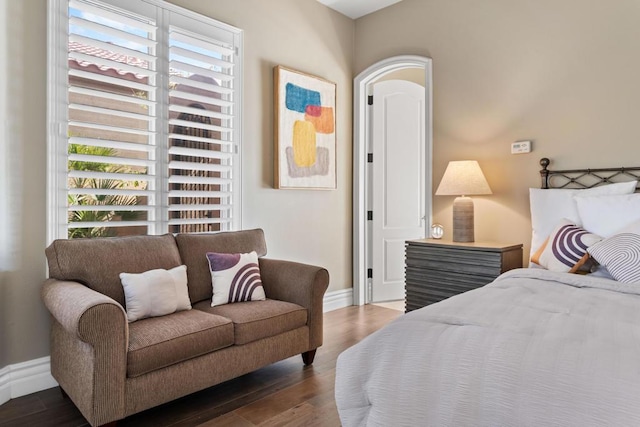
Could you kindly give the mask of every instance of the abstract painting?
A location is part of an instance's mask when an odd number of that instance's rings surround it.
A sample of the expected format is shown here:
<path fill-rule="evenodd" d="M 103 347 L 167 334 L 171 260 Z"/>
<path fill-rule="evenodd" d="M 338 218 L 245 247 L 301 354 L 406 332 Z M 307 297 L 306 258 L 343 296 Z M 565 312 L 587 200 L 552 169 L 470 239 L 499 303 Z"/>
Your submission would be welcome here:
<path fill-rule="evenodd" d="M 323 79 L 276 65 L 274 71 L 275 127 L 275 150 L 274 187 L 284 189 L 336 189 L 336 139 L 335 124 L 336 84 Z"/>

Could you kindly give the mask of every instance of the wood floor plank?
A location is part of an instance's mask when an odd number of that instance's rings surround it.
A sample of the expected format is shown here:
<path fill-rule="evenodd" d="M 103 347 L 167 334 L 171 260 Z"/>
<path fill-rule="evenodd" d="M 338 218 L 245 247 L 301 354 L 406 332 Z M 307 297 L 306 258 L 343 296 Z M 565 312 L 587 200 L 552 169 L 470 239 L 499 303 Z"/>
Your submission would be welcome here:
<path fill-rule="evenodd" d="M 341 423 L 337 414 L 337 410 L 334 405 L 333 411 L 327 412 L 317 408 L 310 414 L 306 417 L 294 420 L 286 425 L 289 427 L 340 427 Z"/>
<path fill-rule="evenodd" d="M 320 390 L 311 397 L 307 402 L 319 408 L 325 407 L 328 405 L 335 403 L 335 390 L 334 386 L 324 391 Z M 335 385 L 335 368 L 330 372 L 332 384 Z"/>
<path fill-rule="evenodd" d="M 313 405 L 303 402 L 288 409 L 265 421 L 258 424 L 261 427 L 279 427 L 296 425 L 300 425 L 300 422 L 303 421 L 313 414 L 316 408 Z"/>
<path fill-rule="evenodd" d="M 255 427 L 255 425 L 233 412 L 221 416 L 214 419 L 198 425 L 198 427 Z"/>
<path fill-rule="evenodd" d="M 31 394 L 18 399 L 13 399 L 2 405 L 0 405 L 0 420 L 8 421 L 39 412 L 44 411 L 46 408 L 38 396 Z"/>
<path fill-rule="evenodd" d="M 239 415 L 257 425 L 263 420 L 268 420 L 299 405 L 312 398 L 317 394 L 329 390 L 333 390 L 335 377 L 331 372 L 319 375 L 315 375 L 281 391 L 273 393 L 266 397 L 249 405 L 246 405 L 236 411 Z"/>
<path fill-rule="evenodd" d="M 84 427 L 89 425 L 77 409 L 70 401 L 68 404 L 56 406 L 46 410 L 31 414 L 5 422 L 4 419 L 0 418 L 0 425 L 3 427 L 23 427 L 27 426 L 50 427 Z"/>
<path fill-rule="evenodd" d="M 287 426 L 332 427 L 340 425 L 334 398 L 335 366 L 338 355 L 347 348 L 358 342 L 402 314 L 398 311 L 378 306 L 369 305 L 348 307 L 326 313 L 324 319 L 324 344 L 318 350 L 313 365 L 305 367 L 299 355 L 273 364 L 232 380 L 134 415 L 118 422 L 118 426 L 153 427 L 246 427 L 259 426 L 266 427 Z M 11 400 L 0 407 L 0 427 L 38 426 L 43 427 L 81 427 L 89 426 L 71 400 L 62 398 L 58 387 Z"/>
<path fill-rule="evenodd" d="M 337 412 L 335 401 L 334 400 L 327 405 L 318 407 L 307 402 L 301 404 L 282 413 L 271 419 L 259 424 L 260 427 L 272 427 L 276 426 L 299 427 L 340 427 L 341 425 Z M 297 409 L 304 406 L 304 410 Z"/>

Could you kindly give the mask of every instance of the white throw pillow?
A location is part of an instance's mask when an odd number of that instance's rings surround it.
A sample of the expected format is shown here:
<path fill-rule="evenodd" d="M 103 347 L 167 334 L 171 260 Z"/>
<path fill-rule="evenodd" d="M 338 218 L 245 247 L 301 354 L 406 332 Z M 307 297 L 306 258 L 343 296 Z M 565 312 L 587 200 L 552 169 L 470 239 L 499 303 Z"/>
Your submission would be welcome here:
<path fill-rule="evenodd" d="M 561 220 L 566 218 L 578 225 L 582 225 L 574 196 L 599 196 L 623 194 L 630 194 L 634 192 L 638 181 L 625 182 L 599 186 L 589 189 L 530 189 L 530 203 L 532 227 L 531 256 L 539 248 Z M 591 232 L 598 233 L 585 227 Z"/>
<path fill-rule="evenodd" d="M 129 273 L 119 273 L 125 296 L 127 317 L 129 322 L 151 317 L 163 316 L 174 312 L 191 309 L 191 305 L 188 294 L 186 266 L 182 265 L 169 270 L 156 269 L 137 274 Z"/>
<path fill-rule="evenodd" d="M 209 263 L 212 280 L 213 294 L 211 306 L 223 305 L 228 303 L 248 301 L 265 300 L 266 298 L 263 286 L 262 286 L 257 253 L 254 251 L 249 253 L 238 253 L 232 254 L 207 252 L 206 256 Z"/>
<path fill-rule="evenodd" d="M 590 231 L 606 238 L 621 232 L 620 230 L 633 224 L 640 221 L 640 193 L 635 194 L 621 195 L 599 197 L 575 197 L 583 227 Z"/>

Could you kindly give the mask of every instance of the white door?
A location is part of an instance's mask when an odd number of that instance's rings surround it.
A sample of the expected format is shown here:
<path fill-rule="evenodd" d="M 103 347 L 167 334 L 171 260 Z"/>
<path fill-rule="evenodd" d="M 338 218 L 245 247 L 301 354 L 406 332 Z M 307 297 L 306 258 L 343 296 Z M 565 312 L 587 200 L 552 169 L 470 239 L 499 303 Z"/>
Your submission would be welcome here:
<path fill-rule="evenodd" d="M 373 84 L 373 106 L 371 136 L 373 157 L 370 194 L 372 211 L 371 232 L 371 290 L 370 301 L 375 302 L 404 299 L 405 240 L 425 237 L 425 165 L 426 161 L 425 144 L 425 88 L 415 83 L 398 80 L 390 80 Z"/>

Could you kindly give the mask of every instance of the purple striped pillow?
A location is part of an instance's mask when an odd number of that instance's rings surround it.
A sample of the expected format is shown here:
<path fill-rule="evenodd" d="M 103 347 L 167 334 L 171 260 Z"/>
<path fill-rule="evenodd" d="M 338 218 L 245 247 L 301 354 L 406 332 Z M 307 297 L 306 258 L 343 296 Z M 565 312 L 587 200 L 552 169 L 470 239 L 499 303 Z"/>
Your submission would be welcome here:
<path fill-rule="evenodd" d="M 633 233 L 621 233 L 601 241 L 588 249 L 588 251 L 597 262 L 605 267 L 615 280 L 626 283 L 636 284 L 640 284 L 640 235 Z"/>
<path fill-rule="evenodd" d="M 575 273 L 589 260 L 589 254 L 587 250 L 589 247 L 602 240 L 602 237 L 589 232 L 578 226 L 564 218 L 543 244 L 534 254 L 531 258 L 531 261 L 551 271 Z"/>
<path fill-rule="evenodd" d="M 211 306 L 223 305 L 229 303 L 262 300 L 266 299 L 265 293 L 262 284 L 260 273 L 257 253 L 254 251 L 250 253 L 235 254 L 207 252 L 206 255 L 208 261 L 212 279 L 213 294 Z"/>

